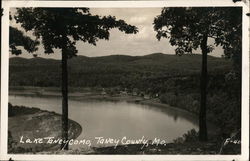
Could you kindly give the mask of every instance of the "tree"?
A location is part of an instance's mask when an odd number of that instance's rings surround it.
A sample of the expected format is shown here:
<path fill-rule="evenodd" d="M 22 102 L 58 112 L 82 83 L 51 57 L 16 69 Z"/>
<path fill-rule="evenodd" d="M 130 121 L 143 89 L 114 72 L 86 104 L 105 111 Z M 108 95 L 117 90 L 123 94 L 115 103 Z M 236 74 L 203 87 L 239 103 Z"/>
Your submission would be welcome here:
<path fill-rule="evenodd" d="M 121 31 L 127 34 L 134 33 L 134 34 L 138 32 L 136 27 L 128 24 L 122 20 L 116 20 L 116 18 L 112 16 L 107 16 L 101 17 L 97 15 L 92 15 L 88 8 L 18 8 L 16 14 L 15 18 L 17 23 L 21 23 L 21 26 L 27 31 L 33 31 L 35 37 L 41 40 L 45 50 L 45 53 L 48 54 L 54 53 L 54 49 L 61 49 L 62 55 L 62 122 L 62 139 L 68 140 L 68 81 L 67 60 L 72 57 L 76 55 L 78 51 L 75 46 L 76 41 L 81 41 L 86 42 L 90 44 L 96 45 L 96 43 L 99 39 L 103 39 L 108 40 L 110 35 L 109 31 L 114 28 L 117 28 Z M 68 149 L 68 144 L 63 144 L 61 148 L 64 149 Z"/>
<path fill-rule="evenodd" d="M 10 26 L 9 29 L 9 44 L 10 52 L 15 55 L 19 55 L 22 54 L 22 50 L 21 49 L 17 49 L 18 45 L 19 46 L 25 47 L 23 48 L 30 53 L 34 52 L 38 50 L 39 41 L 31 39 L 30 37 L 24 35 L 23 32 L 14 27 Z M 11 14 L 9 17 L 10 21 L 11 20 L 13 19 Z M 3 13 L 3 8 L 2 11 Z"/>
<path fill-rule="evenodd" d="M 29 52 L 29 53 L 36 52 L 34 51 L 38 50 L 39 41 L 33 40 L 29 37 L 24 35 L 22 31 L 18 30 L 18 29 L 11 26 L 9 28 L 9 42 L 10 52 L 15 55 L 18 55 L 22 54 L 22 50 L 17 48 L 19 46 L 23 46 L 25 50 Z"/>
<path fill-rule="evenodd" d="M 207 82 L 207 56 L 214 48 L 214 46 L 208 44 L 208 39 L 214 39 L 214 45 L 218 46 L 219 45 L 223 47 L 225 54 L 228 58 L 233 58 L 234 61 L 241 60 L 241 47 L 242 39 L 241 41 L 242 23 L 241 17 L 242 13 L 242 7 L 191 7 L 186 8 L 163 8 L 160 15 L 154 19 L 154 29 L 157 33 L 156 37 L 159 41 L 162 38 L 168 38 L 172 46 L 177 46 L 176 51 L 175 49 L 177 55 L 181 55 L 187 53 L 192 53 L 192 50 L 196 50 L 200 47 L 202 54 L 201 82 L 200 86 L 201 96 L 200 106 L 199 121 L 199 141 L 207 141 L 206 111 L 206 104 Z"/>

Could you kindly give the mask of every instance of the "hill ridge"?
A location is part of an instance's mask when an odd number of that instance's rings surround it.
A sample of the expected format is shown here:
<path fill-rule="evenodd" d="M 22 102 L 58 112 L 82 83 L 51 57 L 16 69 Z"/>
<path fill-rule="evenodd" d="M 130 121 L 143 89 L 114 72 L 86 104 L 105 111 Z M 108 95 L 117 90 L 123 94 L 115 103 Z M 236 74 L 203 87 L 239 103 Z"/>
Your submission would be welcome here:
<path fill-rule="evenodd" d="M 152 58 L 161 56 L 162 57 L 174 57 L 172 56 L 179 57 L 183 57 L 196 56 L 201 57 L 201 54 L 185 54 L 181 56 L 178 56 L 174 54 L 157 53 L 151 53 L 153 54 L 139 55 L 141 56 L 126 55 L 118 54 L 102 56 L 90 57 L 91 56 L 77 55 L 77 56 L 70 59 L 74 59 L 78 59 L 76 58 L 85 59 L 94 59 L 99 58 L 97 59 L 103 58 L 107 58 L 114 57 L 119 58 L 117 57 L 130 58 Z M 16 59 L 23 60 L 54 60 L 61 60 L 59 59 L 47 58 L 39 57 L 27 58 L 16 56 L 15 57 L 11 57 L 8 59 L 12 60 Z M 224 58 L 219 57 L 215 57 L 211 55 L 208 55 L 208 58 L 222 59 Z"/>
<path fill-rule="evenodd" d="M 68 62 L 69 86 L 87 87 L 100 86 L 143 86 L 140 84 L 146 83 L 149 79 L 159 81 L 162 79 L 166 79 L 170 77 L 190 76 L 194 75 L 198 76 L 200 74 L 201 66 L 201 55 L 184 56 L 180 56 L 158 53 L 155 53 L 144 56 L 137 56 L 115 55 L 99 57 L 92 57 L 80 56 L 72 58 Z M 61 78 L 61 61 L 53 59 L 39 58 L 28 59 L 17 57 L 19 58 L 10 58 L 10 64 L 9 81 L 11 86 L 60 86 Z M 224 73 L 232 68 L 232 63 L 224 59 L 212 57 L 208 57 L 208 72 L 215 71 Z"/>

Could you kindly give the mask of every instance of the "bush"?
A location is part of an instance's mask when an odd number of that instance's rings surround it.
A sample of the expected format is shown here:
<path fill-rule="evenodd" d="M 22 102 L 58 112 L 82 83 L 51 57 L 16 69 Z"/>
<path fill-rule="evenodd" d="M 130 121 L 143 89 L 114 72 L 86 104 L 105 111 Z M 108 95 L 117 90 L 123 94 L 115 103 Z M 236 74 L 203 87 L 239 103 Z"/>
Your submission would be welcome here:
<path fill-rule="evenodd" d="M 198 132 L 194 129 L 190 129 L 192 130 L 187 131 L 187 133 L 183 134 L 183 135 L 182 137 L 178 137 L 178 138 L 174 140 L 174 143 L 181 143 L 190 142 L 194 142 L 198 141 L 198 136 L 199 136 Z"/>
<path fill-rule="evenodd" d="M 183 136 L 183 137 L 186 143 L 187 142 L 194 142 L 198 140 L 199 133 L 194 129 L 189 130 L 187 133 L 186 132 Z"/>

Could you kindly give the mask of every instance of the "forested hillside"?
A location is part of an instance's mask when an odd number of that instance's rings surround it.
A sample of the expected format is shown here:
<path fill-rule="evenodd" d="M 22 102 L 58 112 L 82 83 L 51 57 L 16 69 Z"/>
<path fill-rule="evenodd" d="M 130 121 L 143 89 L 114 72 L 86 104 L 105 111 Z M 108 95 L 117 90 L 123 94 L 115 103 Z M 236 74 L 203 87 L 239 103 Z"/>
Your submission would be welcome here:
<path fill-rule="evenodd" d="M 97 89 L 105 89 L 108 94 L 115 94 L 126 89 L 128 93 L 134 93 L 141 96 L 146 95 L 152 98 L 158 97 L 161 102 L 198 114 L 200 103 L 200 81 L 201 55 L 187 55 L 179 56 L 156 53 L 151 55 L 141 56 L 131 56 L 117 55 L 98 57 L 87 57 L 81 56 L 75 57 L 69 60 L 69 87 L 89 87 Z M 229 135 L 234 131 L 239 129 L 241 124 L 241 87 L 240 80 L 234 77 L 232 61 L 223 58 L 219 58 L 208 56 L 208 84 L 207 103 L 208 109 L 207 118 L 214 123 L 220 128 L 222 135 Z M 60 60 L 37 58 L 27 59 L 16 57 L 10 59 L 10 65 L 9 82 L 11 87 L 16 86 L 60 87 L 61 83 L 61 79 Z"/>
<path fill-rule="evenodd" d="M 145 86 L 144 83 L 162 81 L 171 77 L 184 77 L 194 75 L 199 75 L 201 64 L 201 55 L 187 55 L 179 56 L 156 53 L 154 54 L 143 56 L 131 56 L 117 55 L 98 57 L 87 57 L 81 56 L 75 57 L 69 60 L 69 86 L 80 87 L 113 87 L 117 86 L 129 88 L 138 88 L 141 86 Z M 28 59 L 16 57 L 14 58 L 10 58 L 10 76 L 9 78 L 10 86 L 60 86 L 61 84 L 60 60 L 37 58 Z M 229 70 L 231 63 L 222 58 L 208 57 L 208 68 L 211 74 L 220 73 L 224 73 Z"/>

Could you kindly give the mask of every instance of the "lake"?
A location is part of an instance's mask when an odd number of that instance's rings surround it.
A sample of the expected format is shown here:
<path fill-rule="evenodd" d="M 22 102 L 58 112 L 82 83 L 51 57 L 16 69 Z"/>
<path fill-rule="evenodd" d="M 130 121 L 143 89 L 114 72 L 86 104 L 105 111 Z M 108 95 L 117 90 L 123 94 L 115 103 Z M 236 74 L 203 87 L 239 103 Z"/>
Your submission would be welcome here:
<path fill-rule="evenodd" d="M 157 138 L 171 142 L 178 137 L 182 136 L 186 132 L 191 129 L 198 129 L 198 119 L 188 112 L 182 111 L 171 107 L 163 108 L 146 105 L 135 103 L 129 103 L 125 101 L 115 101 L 83 100 L 76 100 L 69 98 L 69 118 L 77 122 L 81 125 L 83 130 L 81 134 L 76 140 L 87 139 L 92 140 L 94 144 L 91 146 L 109 146 L 111 145 L 97 145 L 95 137 L 100 137 L 118 139 L 125 137 L 128 139 L 139 139 L 143 137 L 152 140 Z M 61 114 L 61 98 L 59 97 L 34 96 L 10 95 L 9 98 L 9 102 L 14 105 L 20 105 L 39 108 L 43 110 L 53 111 L 57 113 Z M 70 148 L 77 148 L 77 146 L 73 146 Z"/>

